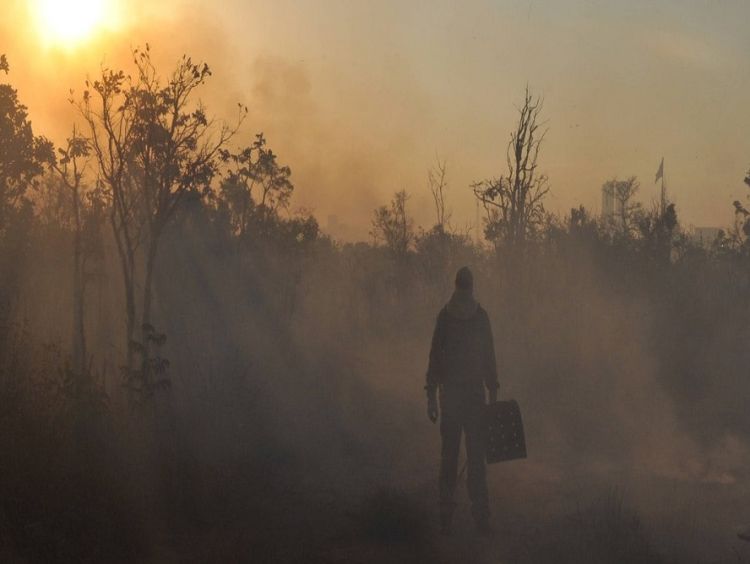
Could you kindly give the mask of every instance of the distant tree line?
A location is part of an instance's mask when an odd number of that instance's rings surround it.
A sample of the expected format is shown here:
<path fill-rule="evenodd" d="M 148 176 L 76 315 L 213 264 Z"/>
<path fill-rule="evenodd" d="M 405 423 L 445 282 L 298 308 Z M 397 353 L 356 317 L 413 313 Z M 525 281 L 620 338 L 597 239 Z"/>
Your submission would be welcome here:
<path fill-rule="evenodd" d="M 238 253 L 273 249 L 300 257 L 319 244 L 342 249 L 321 232 L 313 214 L 292 211 L 293 184 L 291 167 L 281 162 L 262 133 L 241 149 L 234 149 L 247 109 L 239 105 L 235 121 L 230 124 L 214 120 L 196 96 L 212 76 L 209 66 L 184 56 L 166 76 L 156 68 L 149 47 L 133 50 L 131 70 L 105 68 L 70 100 L 81 121 L 61 147 L 33 133 L 27 110 L 10 84 L 0 84 L 0 241 L 8 258 L 21 251 L 24 230 L 34 221 L 54 222 L 72 232 L 71 266 L 73 295 L 71 360 L 74 372 L 84 374 L 91 359 L 86 333 L 87 298 L 95 272 L 101 269 L 105 225 L 116 250 L 124 312 L 123 376 L 127 389 L 140 398 L 150 397 L 157 389 L 169 387 L 168 362 L 158 353 L 166 338 L 154 316 L 154 279 L 161 260 L 160 250 L 165 232 L 196 205 L 222 234 L 227 246 Z M 746 257 L 750 248 L 750 213 L 740 201 L 734 202 L 737 222 L 706 249 L 692 242 L 680 226 L 674 203 L 647 210 L 635 200 L 639 186 L 637 178 L 607 180 L 602 187 L 614 200 L 614 213 L 597 217 L 583 206 L 572 209 L 566 217 L 558 217 L 544 208 L 551 182 L 542 169 L 541 157 L 547 126 L 542 115 L 543 101 L 526 88 L 505 152 L 505 169 L 495 177 L 474 182 L 469 188 L 484 212 L 482 242 L 475 246 L 470 231 L 455 228 L 448 203 L 449 173 L 447 162 L 438 159 L 427 175 L 427 185 L 434 203 L 435 221 L 428 229 L 418 227 L 409 212 L 409 192 L 398 190 L 390 201 L 374 210 L 370 231 L 373 250 L 381 249 L 404 269 L 418 257 L 428 272 L 441 273 L 459 257 L 496 255 L 509 261 L 510 269 L 523 269 L 524 256 L 553 253 L 565 240 L 574 239 L 602 253 L 636 255 L 668 266 L 697 253 L 712 257 Z M 13 301 L 12 260 L 3 266 L 3 299 L 8 307 Z M 299 288 L 303 269 L 298 264 L 289 275 L 290 296 Z M 9 73 L 10 66 L 4 55 L 0 61 L 0 72 Z"/>

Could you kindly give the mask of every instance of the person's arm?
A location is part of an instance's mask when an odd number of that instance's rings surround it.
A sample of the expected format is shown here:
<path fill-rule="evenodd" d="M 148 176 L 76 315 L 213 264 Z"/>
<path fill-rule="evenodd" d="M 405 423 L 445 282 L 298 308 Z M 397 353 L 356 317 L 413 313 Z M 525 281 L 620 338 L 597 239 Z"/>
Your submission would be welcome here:
<path fill-rule="evenodd" d="M 428 416 L 431 421 L 435 422 L 438 418 L 437 397 L 437 390 L 440 379 L 440 373 L 442 362 L 443 334 L 443 310 L 438 315 L 433 333 L 429 358 L 425 389 L 427 393 L 428 405 Z"/>
<path fill-rule="evenodd" d="M 484 342 L 483 351 L 485 374 L 484 379 L 484 383 L 489 393 L 489 399 L 491 404 L 497 401 L 497 391 L 499 386 L 498 381 L 496 358 L 494 347 L 494 340 L 490 320 L 485 310 L 484 312 Z"/>

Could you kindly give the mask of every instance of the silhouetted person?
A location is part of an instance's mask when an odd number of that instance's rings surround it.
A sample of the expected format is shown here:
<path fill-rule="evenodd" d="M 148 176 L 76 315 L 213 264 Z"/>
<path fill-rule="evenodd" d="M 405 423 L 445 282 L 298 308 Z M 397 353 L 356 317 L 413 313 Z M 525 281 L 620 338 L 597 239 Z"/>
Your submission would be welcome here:
<path fill-rule="evenodd" d="M 472 514 L 478 529 L 483 532 L 489 531 L 489 509 L 485 465 L 485 450 L 480 418 L 485 405 L 485 387 L 488 391 L 491 403 L 496 401 L 498 384 L 492 331 L 487 313 L 476 301 L 473 294 L 473 275 L 466 266 L 457 271 L 454 294 L 438 315 L 432 341 L 425 387 L 428 399 L 428 417 L 435 423 L 438 418 L 438 390 L 441 415 L 440 430 L 442 443 L 439 484 L 441 527 L 443 533 L 449 533 L 455 504 L 454 500 L 457 478 L 458 458 L 462 432 L 465 436 L 468 474 L 467 479 L 468 491 L 472 506 Z"/>

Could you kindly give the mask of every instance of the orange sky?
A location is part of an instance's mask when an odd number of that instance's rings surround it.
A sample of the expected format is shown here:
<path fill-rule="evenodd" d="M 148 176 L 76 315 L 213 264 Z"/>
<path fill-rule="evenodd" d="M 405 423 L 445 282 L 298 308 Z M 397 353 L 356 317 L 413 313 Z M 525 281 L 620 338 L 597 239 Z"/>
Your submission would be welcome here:
<path fill-rule="evenodd" d="M 468 184 L 503 172 L 505 146 L 525 84 L 544 97 L 550 133 L 540 161 L 552 184 L 548 208 L 562 212 L 580 203 L 598 211 L 600 186 L 608 177 L 636 175 L 642 180 L 641 200 L 649 204 L 659 192 L 652 178 L 663 155 L 670 192 L 686 225 L 723 225 L 732 221 L 732 200 L 746 196 L 742 179 L 750 163 L 747 94 L 750 89 L 750 36 L 746 32 L 750 4 L 742 0 L 596 1 L 592 0 L 414 1 L 277 0 L 273 2 L 185 0 L 109 0 L 109 21 L 87 40 L 73 46 L 56 44 L 42 33 L 33 9 L 37 0 L 5 0 L 7 17 L 0 20 L 0 52 L 7 53 L 11 66 L 10 79 L 29 108 L 37 131 L 60 140 L 75 119 L 66 103 L 70 88 L 80 89 L 87 74 L 94 76 L 101 62 L 115 66 L 127 61 L 128 48 L 149 42 L 165 70 L 183 52 L 210 63 L 215 75 L 201 95 L 215 114 L 228 116 L 239 101 L 251 108 L 246 130 L 238 142 L 248 142 L 253 132 L 263 130 L 281 159 L 292 166 L 297 189 L 293 205 L 312 208 L 325 228 L 329 214 L 350 227 L 337 234 L 346 237 L 366 237 L 372 209 L 402 187 L 412 193 L 411 208 L 419 224 L 428 225 L 433 218 L 425 173 L 437 154 L 448 161 L 449 201 L 457 228 L 474 222 L 474 206 Z"/>

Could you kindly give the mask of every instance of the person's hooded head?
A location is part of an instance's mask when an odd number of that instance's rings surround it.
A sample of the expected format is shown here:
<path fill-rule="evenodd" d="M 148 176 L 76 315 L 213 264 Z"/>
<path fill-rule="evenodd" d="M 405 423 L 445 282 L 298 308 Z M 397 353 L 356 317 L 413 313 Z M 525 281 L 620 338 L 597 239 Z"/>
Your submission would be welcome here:
<path fill-rule="evenodd" d="M 474 283 L 473 275 L 470 269 L 466 265 L 458 270 L 455 279 L 455 284 L 456 290 L 463 292 L 467 292 L 473 294 L 473 281 Z"/>
<path fill-rule="evenodd" d="M 464 266 L 458 270 L 455 279 L 455 289 L 447 306 L 448 313 L 454 317 L 461 319 L 469 319 L 478 311 L 478 305 L 473 294 L 474 280 L 472 272 L 468 267 Z"/>

